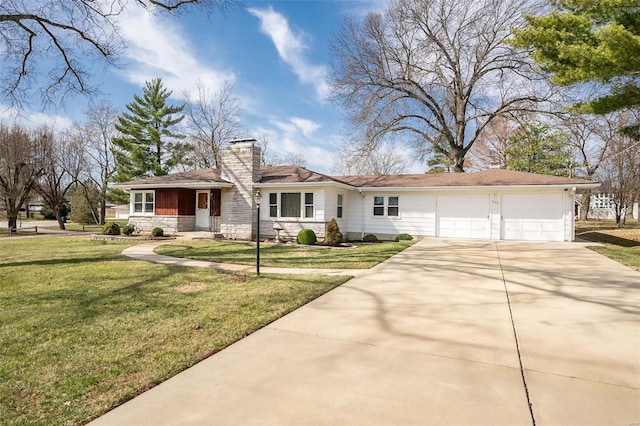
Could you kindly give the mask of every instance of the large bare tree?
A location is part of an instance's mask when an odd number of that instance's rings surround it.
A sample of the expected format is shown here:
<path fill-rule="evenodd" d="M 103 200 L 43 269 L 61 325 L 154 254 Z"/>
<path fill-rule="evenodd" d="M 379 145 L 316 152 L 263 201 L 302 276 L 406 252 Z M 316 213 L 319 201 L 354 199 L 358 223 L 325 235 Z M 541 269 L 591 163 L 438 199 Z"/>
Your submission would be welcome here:
<path fill-rule="evenodd" d="M 16 228 L 18 215 L 22 206 L 28 198 L 43 173 L 43 159 L 45 158 L 47 141 L 44 132 L 31 132 L 16 124 L 10 127 L 0 123 L 0 198 L 6 211 L 9 231 L 12 232 Z"/>
<path fill-rule="evenodd" d="M 536 109 L 534 105 L 550 96 L 550 86 L 544 86 L 541 78 L 534 88 L 535 73 L 526 52 L 505 43 L 510 39 L 512 28 L 523 26 L 522 14 L 534 12 L 536 0 L 395 0 L 384 13 L 370 13 L 362 20 L 348 18 L 333 43 L 334 62 L 330 78 L 334 91 L 334 98 L 350 115 L 351 122 L 366 134 L 364 138 L 373 144 L 390 134 L 403 131 L 414 137 L 420 155 L 428 151 L 447 156 L 456 172 L 464 171 L 465 156 L 486 126 L 498 116 Z"/>
<path fill-rule="evenodd" d="M 63 212 L 67 201 L 67 194 L 72 187 L 77 184 L 82 173 L 86 169 L 85 150 L 84 142 L 77 132 L 72 130 L 56 134 L 50 129 L 45 131 L 43 136 L 48 142 L 48 151 L 43 160 L 43 173 L 35 188 L 46 206 L 54 213 L 60 229 L 65 230 L 65 223 L 63 217 Z"/>
<path fill-rule="evenodd" d="M 241 108 L 238 100 L 233 94 L 233 86 L 229 83 L 225 83 L 218 92 L 213 92 L 200 81 L 196 89 L 198 94 L 192 95 L 188 93 L 184 94 L 186 99 L 185 110 L 187 116 L 186 125 L 193 151 L 192 161 L 197 168 L 220 168 L 220 151 L 229 141 L 238 137 L 241 130 L 240 120 Z"/>
<path fill-rule="evenodd" d="M 608 120 L 608 126 L 601 128 L 601 135 L 607 142 L 608 147 L 606 156 L 602 159 L 598 176 L 602 183 L 601 190 L 609 195 L 614 205 L 616 225 L 620 226 L 624 224 L 626 217 L 631 211 L 634 202 L 640 200 L 640 141 L 622 133 L 620 129 L 626 127 L 631 123 L 638 122 L 638 116 L 633 112 L 626 111 L 621 113 L 615 113 L 613 117 Z"/>
<path fill-rule="evenodd" d="M 111 105 L 103 101 L 90 107 L 85 113 L 85 121 L 81 124 L 76 124 L 75 129 L 78 138 L 83 141 L 86 151 L 86 173 L 91 182 L 98 188 L 100 204 L 99 211 L 99 224 L 105 224 L 106 206 L 110 182 L 115 170 L 115 165 L 112 152 L 112 139 L 116 136 L 115 125 L 117 118 L 117 112 Z"/>
<path fill-rule="evenodd" d="M 139 7 L 169 12 L 195 5 L 203 6 L 204 10 L 215 8 L 224 9 L 232 4 L 232 0 L 43 0 L 1 0 L 0 5 L 0 94 L 18 106 L 29 99 L 31 86 L 41 87 L 41 95 L 45 104 L 63 98 L 69 94 L 93 92 L 87 65 L 97 59 L 109 65 L 114 63 L 127 41 L 121 37 L 117 24 L 117 17 L 128 7 Z M 39 67 L 45 67 L 47 71 L 39 72 Z"/>
<path fill-rule="evenodd" d="M 371 150 L 364 148 L 359 144 L 353 145 L 349 140 L 345 139 L 340 145 L 336 147 L 334 154 L 334 164 L 332 170 L 334 173 L 342 175 L 380 175 L 399 174 L 406 173 L 409 165 L 409 162 L 401 148 L 392 145 L 388 146 L 379 146 Z"/>

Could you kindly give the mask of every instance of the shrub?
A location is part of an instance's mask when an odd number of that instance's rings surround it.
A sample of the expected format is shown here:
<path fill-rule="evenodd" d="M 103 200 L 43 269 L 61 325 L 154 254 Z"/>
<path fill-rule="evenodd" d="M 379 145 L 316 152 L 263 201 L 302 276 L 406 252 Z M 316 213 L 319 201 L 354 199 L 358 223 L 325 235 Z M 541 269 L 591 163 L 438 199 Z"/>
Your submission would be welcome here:
<path fill-rule="evenodd" d="M 410 241 L 414 238 L 409 234 L 403 233 L 404 234 L 400 234 L 395 237 L 395 241 L 397 242 L 405 240 L 406 241 Z"/>
<path fill-rule="evenodd" d="M 105 235 L 119 235 L 121 234 L 121 230 L 119 224 L 115 222 L 107 222 L 103 227 L 102 234 Z"/>
<path fill-rule="evenodd" d="M 326 227 L 325 238 L 323 242 L 324 245 L 334 246 L 338 246 L 344 242 L 344 238 L 342 233 L 340 231 L 339 226 L 335 218 L 333 218 Z"/>
<path fill-rule="evenodd" d="M 127 224 L 128 225 L 124 225 L 121 229 L 122 234 L 129 236 L 132 235 L 135 230 L 135 228 L 133 225 Z"/>
<path fill-rule="evenodd" d="M 297 244 L 311 245 L 316 243 L 317 241 L 316 235 L 314 231 L 310 229 L 303 229 L 298 233 L 297 238 Z"/>
<path fill-rule="evenodd" d="M 158 227 L 156 227 L 152 229 L 151 233 L 152 237 L 160 237 L 164 236 L 164 232 L 162 228 Z"/>
<path fill-rule="evenodd" d="M 375 234 L 366 234 L 362 239 L 363 242 L 377 242 L 378 240 Z"/>

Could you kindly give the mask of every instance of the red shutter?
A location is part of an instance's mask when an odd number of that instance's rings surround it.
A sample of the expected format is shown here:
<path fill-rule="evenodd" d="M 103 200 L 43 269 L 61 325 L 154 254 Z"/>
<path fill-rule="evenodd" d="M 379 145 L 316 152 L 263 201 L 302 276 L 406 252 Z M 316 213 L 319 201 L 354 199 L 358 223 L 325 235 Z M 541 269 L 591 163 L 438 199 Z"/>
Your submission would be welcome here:
<path fill-rule="evenodd" d="M 210 214 L 212 216 L 221 216 L 221 189 L 217 188 L 218 189 L 212 189 L 211 191 Z"/>

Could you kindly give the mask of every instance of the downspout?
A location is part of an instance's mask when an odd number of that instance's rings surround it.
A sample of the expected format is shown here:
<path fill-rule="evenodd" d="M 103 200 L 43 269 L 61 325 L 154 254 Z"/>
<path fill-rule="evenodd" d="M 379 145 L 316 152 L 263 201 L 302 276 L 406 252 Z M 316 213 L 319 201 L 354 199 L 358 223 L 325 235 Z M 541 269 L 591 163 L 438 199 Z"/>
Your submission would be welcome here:
<path fill-rule="evenodd" d="M 365 195 L 359 187 L 358 190 L 362 198 L 361 201 L 361 239 L 363 239 L 365 235 L 365 201 L 364 203 Z"/>
<path fill-rule="evenodd" d="M 575 201 L 576 187 L 572 187 L 570 194 L 569 200 L 570 206 L 570 221 L 571 225 L 570 234 L 570 241 L 575 241 Z"/>

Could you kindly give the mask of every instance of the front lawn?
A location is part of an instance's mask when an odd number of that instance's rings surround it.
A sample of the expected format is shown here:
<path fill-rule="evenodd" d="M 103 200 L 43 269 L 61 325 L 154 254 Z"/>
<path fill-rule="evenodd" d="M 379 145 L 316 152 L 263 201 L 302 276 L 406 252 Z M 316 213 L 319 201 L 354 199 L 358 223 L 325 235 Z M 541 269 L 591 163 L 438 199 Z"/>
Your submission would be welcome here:
<path fill-rule="evenodd" d="M 617 228 L 614 220 L 590 220 L 576 222 L 576 237 L 585 240 L 600 243 L 604 245 L 600 247 L 594 246 L 588 248 L 618 262 L 640 271 L 640 223 L 634 220 L 629 220 L 622 228 Z"/>
<path fill-rule="evenodd" d="M 29 424 L 77 424 L 86 422 L 205 358 L 344 282 L 349 277 L 262 275 L 259 279 L 253 275 L 224 273 L 215 270 L 163 265 L 129 259 L 119 254 L 130 242 L 91 241 L 82 237 L 41 237 L 33 239 L 5 239 L 0 245 L 0 423 L 4 425 Z"/>
<path fill-rule="evenodd" d="M 261 266 L 268 267 L 343 269 L 368 269 L 411 245 L 410 241 L 371 243 L 360 244 L 355 247 L 336 248 L 319 246 L 310 246 L 291 244 L 261 244 L 260 256 L 261 260 Z M 177 257 L 224 263 L 231 263 L 247 265 L 254 265 L 256 256 L 256 244 L 251 242 L 198 241 L 167 244 L 157 247 L 155 251 L 160 254 Z"/>

